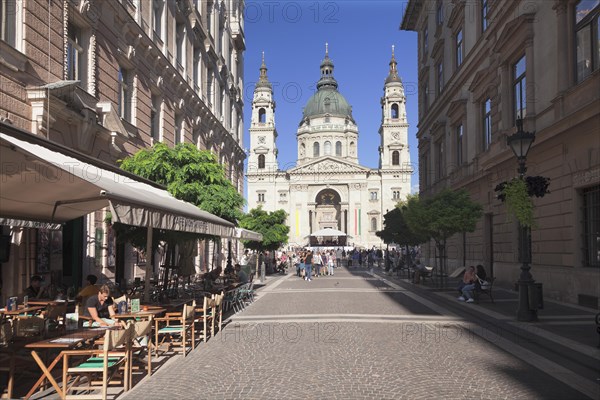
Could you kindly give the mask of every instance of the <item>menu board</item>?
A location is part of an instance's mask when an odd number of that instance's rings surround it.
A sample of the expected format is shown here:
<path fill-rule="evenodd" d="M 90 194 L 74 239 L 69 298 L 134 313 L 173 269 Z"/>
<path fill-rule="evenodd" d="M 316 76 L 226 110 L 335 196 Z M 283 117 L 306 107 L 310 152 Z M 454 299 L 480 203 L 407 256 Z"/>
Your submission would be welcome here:
<path fill-rule="evenodd" d="M 140 311 L 140 299 L 132 299 L 131 302 L 131 313 L 136 313 Z"/>

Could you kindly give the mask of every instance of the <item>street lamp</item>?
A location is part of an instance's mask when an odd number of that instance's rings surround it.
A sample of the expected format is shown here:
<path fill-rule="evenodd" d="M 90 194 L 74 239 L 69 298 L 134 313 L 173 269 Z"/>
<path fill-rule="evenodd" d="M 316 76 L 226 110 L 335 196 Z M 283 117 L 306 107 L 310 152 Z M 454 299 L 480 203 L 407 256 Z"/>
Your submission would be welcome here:
<path fill-rule="evenodd" d="M 530 227 L 524 226 L 519 222 L 518 230 L 519 232 L 519 262 L 521 262 L 521 272 L 518 283 L 519 289 L 519 304 L 517 312 L 517 319 L 520 321 L 537 321 L 537 310 L 530 307 L 530 292 L 534 293 L 533 285 L 534 281 L 530 272 L 531 254 L 531 236 Z M 516 120 L 517 131 L 512 135 L 507 138 L 507 143 L 517 158 L 519 166 L 518 171 L 520 179 L 523 179 L 526 171 L 526 158 L 530 148 L 535 138 L 535 132 L 527 132 L 523 131 L 523 120 L 520 118 Z"/>
<path fill-rule="evenodd" d="M 522 179 L 526 171 L 526 158 L 532 144 L 535 139 L 535 132 L 527 132 L 523 131 L 523 120 L 520 118 L 516 120 L 517 131 L 512 135 L 507 138 L 507 143 L 517 158 L 519 165 L 518 173 Z"/>

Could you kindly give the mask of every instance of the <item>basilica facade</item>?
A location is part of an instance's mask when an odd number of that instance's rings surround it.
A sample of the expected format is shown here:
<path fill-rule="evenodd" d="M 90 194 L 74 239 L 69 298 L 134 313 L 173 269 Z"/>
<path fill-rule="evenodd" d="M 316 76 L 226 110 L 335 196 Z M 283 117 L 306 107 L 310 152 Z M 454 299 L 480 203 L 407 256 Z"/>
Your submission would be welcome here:
<path fill-rule="evenodd" d="M 328 227 L 347 233 L 347 245 L 370 248 L 383 245 L 375 233 L 383 228 L 383 216 L 410 193 L 412 169 L 410 161 L 407 132 L 406 99 L 402 82 L 397 71 L 397 64 L 392 50 L 389 74 L 385 80 L 383 96 L 381 100 L 382 117 L 379 132 L 379 167 L 375 169 L 360 165 L 358 155 L 358 127 L 352 115 L 352 108 L 338 89 L 338 83 L 334 77 L 334 65 L 327 52 L 320 65 L 320 75 L 316 92 L 305 105 L 297 133 L 297 162 L 295 167 L 287 170 L 278 169 L 277 130 L 275 120 L 275 101 L 264 58 L 253 96 L 250 132 L 250 152 L 247 172 L 249 209 L 260 207 L 266 211 L 285 210 L 288 215 L 290 246 L 306 245 L 310 234 Z"/>

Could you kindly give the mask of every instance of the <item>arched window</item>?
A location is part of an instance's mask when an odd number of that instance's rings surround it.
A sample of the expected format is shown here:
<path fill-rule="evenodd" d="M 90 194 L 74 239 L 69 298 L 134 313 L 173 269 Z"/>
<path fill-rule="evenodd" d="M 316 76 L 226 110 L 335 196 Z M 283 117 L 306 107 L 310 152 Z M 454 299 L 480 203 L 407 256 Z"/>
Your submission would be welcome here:
<path fill-rule="evenodd" d="M 337 141 L 336 144 L 335 153 L 336 151 L 336 156 L 341 156 L 342 154 L 342 145 L 341 141 Z"/>
<path fill-rule="evenodd" d="M 349 147 L 349 154 L 350 156 L 354 156 L 355 154 L 356 149 L 355 148 L 355 144 L 354 142 L 350 142 Z"/>
<path fill-rule="evenodd" d="M 392 154 L 392 165 L 399 165 L 400 163 L 399 151 L 393 151 Z"/>
<path fill-rule="evenodd" d="M 371 217 L 371 231 L 376 231 L 377 229 L 377 218 L 373 217 L 372 219 Z"/>
<path fill-rule="evenodd" d="M 259 123 L 265 123 L 266 121 L 266 110 L 264 108 L 260 108 L 259 111 Z"/>
<path fill-rule="evenodd" d="M 264 169 L 265 167 L 265 155 L 262 154 L 258 156 L 258 168 L 260 169 Z"/>
<path fill-rule="evenodd" d="M 399 116 L 399 111 L 398 106 L 395 102 L 391 107 L 391 118 L 393 119 L 397 119 Z"/>
<path fill-rule="evenodd" d="M 326 141 L 324 144 L 324 155 L 331 155 L 331 143 L 330 141 Z"/>
<path fill-rule="evenodd" d="M 319 157 L 320 153 L 320 147 L 318 142 L 314 142 L 313 147 L 313 157 Z"/>
<path fill-rule="evenodd" d="M 305 155 L 305 145 L 303 142 L 300 146 L 300 157 L 304 157 Z"/>

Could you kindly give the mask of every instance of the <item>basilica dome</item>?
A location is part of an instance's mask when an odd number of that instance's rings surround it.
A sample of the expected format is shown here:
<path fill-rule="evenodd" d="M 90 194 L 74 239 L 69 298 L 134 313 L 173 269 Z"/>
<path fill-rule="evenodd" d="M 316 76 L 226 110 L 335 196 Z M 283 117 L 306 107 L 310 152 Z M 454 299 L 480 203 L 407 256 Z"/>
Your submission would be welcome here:
<path fill-rule="evenodd" d="M 320 79 L 317 83 L 317 92 L 309 99 L 304 108 L 301 124 L 313 117 L 320 116 L 333 116 L 337 117 L 348 118 L 353 122 L 352 113 L 352 109 L 345 98 L 337 91 L 338 84 L 333 75 L 334 65 L 328 54 L 326 46 L 326 54 L 320 65 L 321 75 Z"/>
<path fill-rule="evenodd" d="M 352 119 L 352 109 L 345 98 L 333 87 L 322 86 L 309 100 L 303 111 L 303 119 L 310 118 L 310 117 L 327 115 L 336 116 L 345 118 L 348 117 Z"/>

